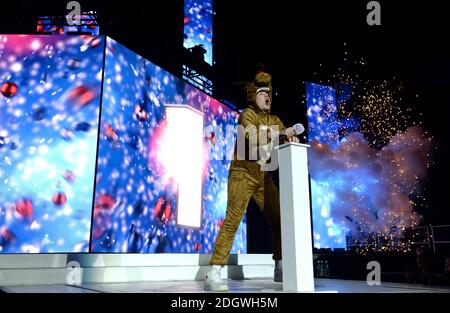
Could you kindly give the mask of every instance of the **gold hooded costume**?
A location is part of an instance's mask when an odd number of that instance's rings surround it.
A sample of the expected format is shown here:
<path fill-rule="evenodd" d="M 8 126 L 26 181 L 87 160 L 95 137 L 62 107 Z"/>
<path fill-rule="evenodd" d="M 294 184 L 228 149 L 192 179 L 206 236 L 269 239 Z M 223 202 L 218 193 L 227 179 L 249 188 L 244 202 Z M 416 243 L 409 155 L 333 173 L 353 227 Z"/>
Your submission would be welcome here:
<path fill-rule="evenodd" d="M 225 219 L 216 239 L 212 257 L 210 261 L 210 265 L 226 265 L 234 239 L 236 233 L 240 223 L 247 208 L 250 198 L 253 198 L 272 226 L 273 235 L 272 233 L 273 260 L 281 260 L 281 238 L 279 193 L 273 181 L 269 172 L 261 170 L 261 166 L 258 161 L 249 159 L 246 150 L 246 156 L 242 159 L 238 159 L 237 148 L 235 145 L 234 157 L 231 162 L 228 179 L 228 199 Z M 259 87 L 270 87 L 270 98 L 272 99 L 271 75 L 264 72 L 259 72 L 256 76 L 253 82 L 249 83 L 246 88 L 247 94 L 247 107 L 241 114 L 237 123 L 245 128 L 250 125 L 255 125 L 257 132 L 258 137 L 260 126 L 266 127 L 276 125 L 281 132 L 285 127 L 279 118 L 263 111 L 256 105 L 256 94 Z M 248 134 L 245 133 L 246 142 L 250 140 Z"/>

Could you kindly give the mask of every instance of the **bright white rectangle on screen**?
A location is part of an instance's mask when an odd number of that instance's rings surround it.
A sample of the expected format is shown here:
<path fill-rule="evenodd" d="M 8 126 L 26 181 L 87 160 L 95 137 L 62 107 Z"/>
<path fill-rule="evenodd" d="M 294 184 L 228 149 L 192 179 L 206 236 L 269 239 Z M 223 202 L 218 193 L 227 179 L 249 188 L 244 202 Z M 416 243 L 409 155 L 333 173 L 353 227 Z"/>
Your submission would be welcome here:
<path fill-rule="evenodd" d="M 189 106 L 185 105 L 166 105 L 166 116 L 168 137 L 171 142 L 172 160 L 174 177 L 178 186 L 177 209 L 176 213 L 177 217 L 177 225 L 181 226 L 198 228 L 201 227 L 202 209 L 203 171 L 204 158 L 203 149 L 203 114 Z"/>

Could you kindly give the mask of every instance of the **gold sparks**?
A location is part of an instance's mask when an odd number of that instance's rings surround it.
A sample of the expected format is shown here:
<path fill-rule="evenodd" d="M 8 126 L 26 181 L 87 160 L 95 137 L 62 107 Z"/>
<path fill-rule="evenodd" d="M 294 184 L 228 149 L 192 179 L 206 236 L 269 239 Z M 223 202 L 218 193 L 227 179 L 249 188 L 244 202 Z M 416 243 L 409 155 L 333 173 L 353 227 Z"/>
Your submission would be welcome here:
<path fill-rule="evenodd" d="M 383 80 L 368 79 L 367 67 L 369 63 L 365 58 L 357 58 L 353 61 L 350 53 L 346 51 L 343 57 L 344 62 L 333 69 L 322 63 L 314 74 L 327 78 L 314 80 L 321 84 L 331 86 L 336 90 L 337 109 L 339 118 L 356 119 L 360 125 L 357 131 L 362 134 L 366 143 L 375 150 L 367 155 L 366 161 L 383 171 L 378 180 L 390 188 L 390 198 L 386 203 L 386 208 L 376 213 L 364 209 L 365 199 L 362 195 L 349 195 L 349 201 L 355 201 L 357 207 L 352 208 L 347 217 L 347 221 L 357 232 L 350 234 L 355 237 L 350 241 L 357 251 L 364 254 L 373 251 L 390 251 L 409 252 L 413 244 L 421 240 L 422 234 L 414 233 L 421 220 L 421 216 L 413 211 L 418 207 L 426 207 L 425 189 L 421 184 L 426 178 L 426 169 L 432 165 L 430 150 L 433 149 L 433 138 L 419 127 L 422 123 L 422 114 L 415 111 L 409 99 L 418 99 L 419 95 L 414 93 L 408 98 L 405 86 L 398 78 L 393 77 Z M 426 166 L 422 172 L 411 166 L 411 153 L 401 153 L 406 149 L 415 151 L 414 157 Z M 345 145 L 338 148 L 353 151 L 361 150 L 358 141 L 352 142 L 347 141 Z M 350 158 L 344 161 L 347 169 L 352 170 L 358 167 L 357 162 Z M 321 143 L 314 148 L 324 149 Z M 397 205 L 397 211 L 388 210 Z M 344 130 L 341 136 L 348 138 Z"/>

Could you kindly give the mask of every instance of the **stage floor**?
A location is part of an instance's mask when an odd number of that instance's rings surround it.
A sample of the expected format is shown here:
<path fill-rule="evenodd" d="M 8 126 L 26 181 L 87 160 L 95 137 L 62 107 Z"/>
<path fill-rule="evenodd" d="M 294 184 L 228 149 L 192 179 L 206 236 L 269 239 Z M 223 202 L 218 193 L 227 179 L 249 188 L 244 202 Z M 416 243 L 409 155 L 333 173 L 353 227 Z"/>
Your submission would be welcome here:
<path fill-rule="evenodd" d="M 122 283 L 100 283 L 84 284 L 78 287 L 63 285 L 48 285 L 20 286 L 0 287 L 3 292 L 12 293 L 204 293 L 202 281 L 174 281 L 170 282 L 144 282 Z M 365 281 L 361 281 L 330 279 L 315 279 L 315 291 L 318 293 L 450 293 L 450 287 L 434 287 L 417 284 L 385 283 L 382 282 L 380 286 L 369 286 Z M 282 292 L 282 283 L 276 283 L 269 279 L 230 280 L 229 280 L 230 293 L 277 293 Z"/>

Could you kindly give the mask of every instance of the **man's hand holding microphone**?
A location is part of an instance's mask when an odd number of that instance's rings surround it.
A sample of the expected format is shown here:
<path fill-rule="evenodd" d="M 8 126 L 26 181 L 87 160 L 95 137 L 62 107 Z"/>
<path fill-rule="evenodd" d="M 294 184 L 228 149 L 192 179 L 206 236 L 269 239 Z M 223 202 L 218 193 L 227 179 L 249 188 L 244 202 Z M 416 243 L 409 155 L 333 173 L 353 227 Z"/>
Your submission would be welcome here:
<path fill-rule="evenodd" d="M 296 142 L 298 143 L 300 141 L 298 137 L 301 133 L 302 134 L 305 130 L 304 126 L 300 123 L 298 123 L 280 132 L 272 131 L 270 134 L 271 139 L 275 139 L 278 135 L 279 139 L 279 143 L 282 144 L 289 142 Z"/>

